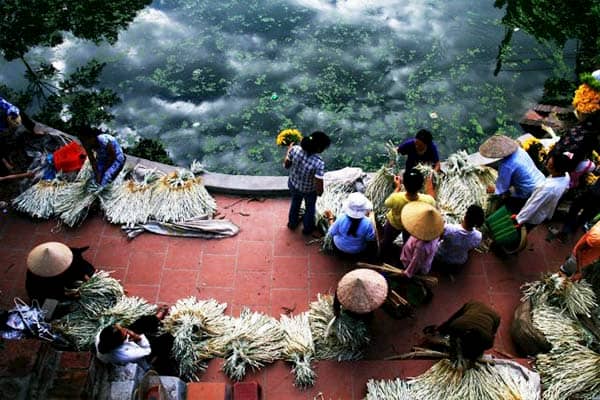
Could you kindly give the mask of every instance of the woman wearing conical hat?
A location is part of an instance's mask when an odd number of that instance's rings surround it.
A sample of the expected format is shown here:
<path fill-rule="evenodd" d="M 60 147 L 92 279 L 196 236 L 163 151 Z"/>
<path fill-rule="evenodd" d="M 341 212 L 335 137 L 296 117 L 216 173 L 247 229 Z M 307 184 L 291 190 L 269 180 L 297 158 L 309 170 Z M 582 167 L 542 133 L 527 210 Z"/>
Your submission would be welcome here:
<path fill-rule="evenodd" d="M 36 299 L 41 303 L 48 297 L 59 301 L 67 299 L 66 289 L 73 287 L 76 282 L 88 280 L 94 273 L 95 269 L 82 255 L 88 247 L 80 248 L 71 248 L 62 243 L 56 242 L 45 242 L 32 249 L 27 258 L 27 271 L 25 284 L 28 295 L 31 300 Z"/>
<path fill-rule="evenodd" d="M 490 163 L 498 163 L 498 176 L 494 187 L 488 188 L 488 192 L 501 196 L 503 202 L 512 213 L 517 213 L 538 186 L 542 185 L 544 181 L 544 176 L 540 170 L 536 167 L 534 162 L 531 158 L 519 145 L 516 141 L 502 134 L 496 134 L 489 138 L 480 146 L 479 151 L 481 155 L 489 159 Z"/>
<path fill-rule="evenodd" d="M 444 222 L 442 217 L 438 210 L 429 204 L 418 201 L 413 201 L 405 205 L 402 210 L 401 217 L 404 228 L 409 232 L 411 236 L 403 246 L 400 261 L 402 262 L 405 276 L 410 278 L 417 274 L 424 275 L 429 273 L 433 259 L 439 247 L 440 239 L 444 229 Z"/>

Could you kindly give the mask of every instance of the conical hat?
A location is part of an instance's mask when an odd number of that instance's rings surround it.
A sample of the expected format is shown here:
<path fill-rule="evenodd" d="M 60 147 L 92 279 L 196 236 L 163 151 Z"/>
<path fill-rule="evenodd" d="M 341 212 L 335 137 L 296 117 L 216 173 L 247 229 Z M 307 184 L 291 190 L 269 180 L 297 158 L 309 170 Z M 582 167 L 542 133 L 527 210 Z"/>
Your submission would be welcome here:
<path fill-rule="evenodd" d="M 438 210 L 434 207 L 427 203 L 419 201 L 411 201 L 402 208 L 401 219 L 402 224 L 409 233 L 419 239 L 429 241 L 441 235 L 444 228 L 444 222 L 442 217 Z"/>
<path fill-rule="evenodd" d="M 342 277 L 337 286 L 337 297 L 344 309 L 357 313 L 368 313 L 378 308 L 386 299 L 388 292 L 388 287 L 387 282 L 381 274 L 375 271 L 368 269 L 355 269 Z"/>
<path fill-rule="evenodd" d="M 514 153 L 519 148 L 519 144 L 514 140 L 504 135 L 499 134 L 495 134 L 489 138 L 481 145 L 479 149 L 479 153 L 483 156 L 489 158 L 497 158 L 495 159 L 503 158 Z"/>
<path fill-rule="evenodd" d="M 27 268 L 34 274 L 41 277 L 51 277 L 56 276 L 62 273 L 71 265 L 73 258 L 73 254 L 69 247 L 59 242 L 47 242 L 39 245 L 30 251 L 27 258 Z"/>

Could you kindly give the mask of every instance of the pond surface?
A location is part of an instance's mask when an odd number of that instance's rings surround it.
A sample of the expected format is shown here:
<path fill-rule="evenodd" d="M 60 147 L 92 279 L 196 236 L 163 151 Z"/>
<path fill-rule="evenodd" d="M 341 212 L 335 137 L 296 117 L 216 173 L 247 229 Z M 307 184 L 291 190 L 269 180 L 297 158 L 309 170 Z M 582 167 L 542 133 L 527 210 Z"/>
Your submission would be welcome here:
<path fill-rule="evenodd" d="M 397 143 L 424 127 L 432 130 L 443 157 L 459 149 L 476 150 L 482 138 L 499 129 L 518 135 L 518 120 L 541 95 L 544 80 L 563 66 L 552 48 L 539 44 L 522 32 L 514 33 L 514 50 L 499 76 L 493 77 L 497 50 L 505 32 L 499 21 L 505 11 L 493 8 L 493 0 L 351 0 L 347 1 L 299 0 L 227 1 L 161 0 L 142 11 L 113 47 L 71 39 L 55 49 L 38 49 L 39 54 L 52 60 L 55 66 L 68 73 L 94 57 L 107 62 L 101 84 L 117 91 L 123 102 L 113 110 L 117 118 L 111 127 L 130 143 L 135 136 L 161 139 L 178 165 L 187 166 L 195 158 L 215 172 L 273 175 L 286 174 L 280 163 L 285 151 L 275 145 L 275 137 L 281 128 L 294 127 L 307 134 L 316 129 L 329 133 L 333 144 L 323 155 L 329 170 L 354 165 L 372 171 L 388 160 L 384 145 L 388 140 Z M 1 79 L 18 79 L 22 71 L 18 63 L 0 65 Z"/>

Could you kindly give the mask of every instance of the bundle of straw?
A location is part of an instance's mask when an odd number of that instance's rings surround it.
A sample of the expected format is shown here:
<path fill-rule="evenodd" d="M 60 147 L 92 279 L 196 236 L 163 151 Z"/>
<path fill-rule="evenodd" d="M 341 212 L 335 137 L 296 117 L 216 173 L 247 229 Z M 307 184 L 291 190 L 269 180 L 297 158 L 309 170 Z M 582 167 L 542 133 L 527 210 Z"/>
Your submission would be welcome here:
<path fill-rule="evenodd" d="M 342 212 L 342 205 L 350 193 L 354 192 L 354 185 L 352 184 L 340 182 L 333 182 L 325 187 L 322 195 L 317 198 L 316 206 L 317 216 L 317 226 L 321 232 L 326 233 L 328 228 L 328 222 L 323 215 L 325 211 L 330 210 L 334 216 L 340 215 Z"/>
<path fill-rule="evenodd" d="M 545 400 L 560 400 L 573 398 L 592 399 L 600 395 L 600 355 L 586 347 L 577 343 L 571 343 L 556 347 L 549 353 L 537 355 L 536 367 L 542 378 Z"/>
<path fill-rule="evenodd" d="M 573 282 L 568 278 L 561 276 L 557 273 L 545 273 L 539 281 L 529 282 L 521 286 L 522 294 L 521 302 L 531 298 L 532 307 L 535 308 L 543 304 L 547 304 L 555 306 L 565 311 L 576 320 L 578 315 L 591 316 L 592 312 L 597 306 L 596 297 L 591 286 L 586 281 Z"/>
<path fill-rule="evenodd" d="M 382 166 L 375 174 L 366 186 L 365 195 L 373 203 L 373 210 L 376 220 L 382 225 L 385 223 L 386 219 L 387 208 L 385 207 L 384 203 L 387 198 L 394 190 L 394 174 L 392 169 L 388 167 Z"/>
<path fill-rule="evenodd" d="M 404 381 L 398 378 L 391 380 L 378 380 L 370 379 L 367 383 L 367 394 L 365 400 L 417 400 L 417 398 L 412 395 L 409 385 Z"/>
<path fill-rule="evenodd" d="M 311 362 L 314 357 L 315 349 L 311 331 L 307 311 L 298 315 L 289 317 L 285 315 L 281 315 L 280 321 L 281 327 L 284 333 L 284 346 L 282 354 L 285 360 L 293 363 L 292 371 L 295 375 L 295 380 L 294 385 L 300 389 L 304 389 L 313 386 L 315 381 L 316 375 L 311 366 Z"/>
<path fill-rule="evenodd" d="M 456 367 L 453 362 L 447 359 L 443 359 L 434 365 L 427 371 L 409 382 L 412 395 L 415 399 L 446 400 L 462 400 L 466 399 L 489 400 L 534 400 L 539 399 L 539 394 L 534 386 L 528 380 L 520 370 L 516 371 L 514 367 L 502 364 L 492 365 L 484 363 L 478 363 L 465 370 Z"/>
<path fill-rule="evenodd" d="M 99 270 L 87 281 L 82 283 L 78 288 L 73 290 L 72 293 L 78 299 L 75 303 L 76 309 L 81 311 L 84 315 L 94 318 L 101 314 L 103 311 L 112 307 L 124 296 L 124 291 L 119 281 L 109 276 L 110 272 Z"/>
<path fill-rule="evenodd" d="M 244 307 L 239 317 L 233 321 L 232 328 L 226 335 L 227 340 L 223 370 L 231 380 L 240 381 L 245 375 L 248 367 L 254 370 L 258 369 L 281 358 L 284 344 L 284 334 L 279 323 L 276 319 L 257 312 L 253 312 Z"/>
<path fill-rule="evenodd" d="M 214 214 L 217 208 L 215 201 L 206 190 L 200 178 L 196 178 L 192 172 L 188 170 L 181 169 L 165 176 L 159 179 L 154 190 L 152 198 L 153 207 L 151 213 L 156 220 L 163 222 L 176 222 L 185 221 L 200 216 L 205 215 L 210 217 Z"/>
<path fill-rule="evenodd" d="M 113 306 L 102 313 L 99 319 L 99 325 L 105 327 L 117 323 L 124 326 L 129 326 L 141 317 L 144 316 L 155 315 L 157 310 L 157 305 L 148 303 L 145 299 L 135 296 L 124 296 Z"/>
<path fill-rule="evenodd" d="M 479 205 L 485 210 L 487 206 L 488 197 L 487 190 L 490 181 L 495 183 L 495 175 L 492 169 L 484 167 L 477 166 L 469 162 L 467 153 L 463 150 L 450 155 L 445 163 L 443 178 L 434 173 L 431 166 L 422 164 L 417 165 L 417 169 L 426 177 L 431 175 L 434 181 L 436 188 L 436 202 L 439 209 L 447 223 L 461 223 L 468 207 L 472 205 Z"/>
<path fill-rule="evenodd" d="M 168 314 L 163 321 L 163 331 L 170 333 L 174 338 L 172 353 L 179 366 L 180 375 L 187 380 L 199 380 L 198 374 L 207 368 L 206 360 L 221 355 L 224 351 L 224 347 L 216 348 L 210 338 L 223 336 L 231 324 L 231 318 L 224 314 L 228 304 L 218 302 L 214 299 L 204 300 L 197 300 L 194 296 L 184 299 L 180 299 L 170 309 Z"/>
<path fill-rule="evenodd" d="M 111 185 L 111 191 L 101 198 L 101 202 L 102 208 L 109 222 L 116 224 L 125 224 L 129 226 L 139 223 L 146 223 L 152 211 L 152 197 L 154 185 L 161 176 L 157 171 L 153 170 L 144 175 L 143 179 L 139 182 L 134 179 L 126 180 L 117 184 Z"/>
<path fill-rule="evenodd" d="M 12 200 L 12 204 L 18 211 L 23 212 L 33 217 L 47 219 L 54 217 L 56 213 L 55 207 L 57 202 L 58 195 L 67 183 L 58 176 L 54 179 L 50 180 L 41 180 L 23 192 L 18 196 Z"/>
<path fill-rule="evenodd" d="M 541 331 L 544 335 L 554 346 L 559 345 L 564 342 L 571 343 L 584 341 L 586 335 L 581 325 L 566 315 L 558 308 L 543 304 L 533 309 L 532 314 L 532 320 L 534 327 Z"/>
<path fill-rule="evenodd" d="M 362 350 L 370 341 L 369 333 L 366 325 L 363 321 L 357 320 L 342 312 L 339 317 L 335 317 L 333 310 L 333 297 L 330 295 L 319 295 L 317 301 L 311 303 L 308 317 L 315 346 L 315 355 L 317 359 L 335 359 L 339 361 L 352 360 L 356 360 L 362 358 Z"/>

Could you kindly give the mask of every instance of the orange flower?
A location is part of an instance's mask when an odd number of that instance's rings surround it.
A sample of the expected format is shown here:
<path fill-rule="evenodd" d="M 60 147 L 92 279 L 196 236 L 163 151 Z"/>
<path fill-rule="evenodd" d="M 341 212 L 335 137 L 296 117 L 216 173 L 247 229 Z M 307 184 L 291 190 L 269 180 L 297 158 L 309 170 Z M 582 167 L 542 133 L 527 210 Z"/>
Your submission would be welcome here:
<path fill-rule="evenodd" d="M 588 85 L 584 83 L 576 90 L 572 103 L 576 111 L 581 114 L 588 114 L 593 113 L 600 110 L 600 93 Z"/>

